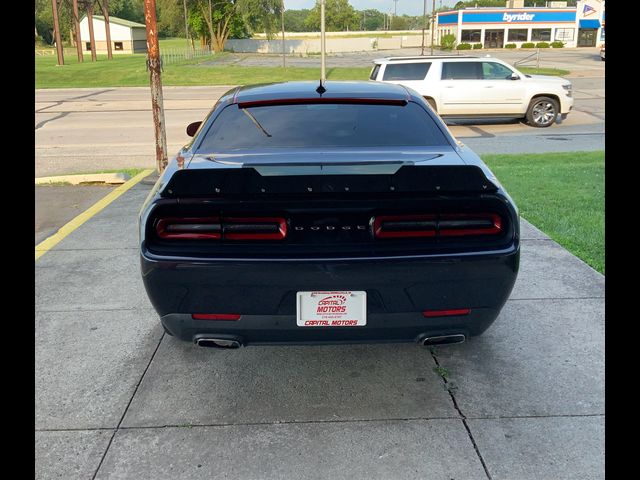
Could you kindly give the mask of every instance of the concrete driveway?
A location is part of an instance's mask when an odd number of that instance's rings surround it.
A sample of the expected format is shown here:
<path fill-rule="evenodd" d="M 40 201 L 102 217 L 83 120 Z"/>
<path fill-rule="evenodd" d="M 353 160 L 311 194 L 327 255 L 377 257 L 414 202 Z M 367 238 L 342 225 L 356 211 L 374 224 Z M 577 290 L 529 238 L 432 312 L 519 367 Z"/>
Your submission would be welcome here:
<path fill-rule="evenodd" d="M 524 221 L 520 277 L 499 319 L 486 333 L 463 344 L 431 350 L 414 345 L 282 347 L 249 347 L 231 351 L 203 349 L 165 335 L 144 291 L 139 272 L 136 215 L 152 184 L 142 181 L 36 261 L 35 459 L 37 479 L 140 479 L 236 478 L 241 479 L 484 479 L 543 480 L 604 478 L 604 277 Z"/>

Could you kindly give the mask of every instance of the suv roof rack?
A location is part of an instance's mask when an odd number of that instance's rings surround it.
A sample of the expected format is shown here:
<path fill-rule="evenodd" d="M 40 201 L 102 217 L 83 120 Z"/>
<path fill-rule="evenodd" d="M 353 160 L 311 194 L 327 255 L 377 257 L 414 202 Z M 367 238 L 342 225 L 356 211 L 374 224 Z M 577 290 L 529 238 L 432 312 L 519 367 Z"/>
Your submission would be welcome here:
<path fill-rule="evenodd" d="M 389 61 L 398 60 L 410 60 L 431 59 L 454 58 L 480 58 L 475 55 L 450 55 L 444 54 L 446 55 L 432 55 L 414 56 L 392 57 L 385 57 L 378 60 L 385 60 Z"/>

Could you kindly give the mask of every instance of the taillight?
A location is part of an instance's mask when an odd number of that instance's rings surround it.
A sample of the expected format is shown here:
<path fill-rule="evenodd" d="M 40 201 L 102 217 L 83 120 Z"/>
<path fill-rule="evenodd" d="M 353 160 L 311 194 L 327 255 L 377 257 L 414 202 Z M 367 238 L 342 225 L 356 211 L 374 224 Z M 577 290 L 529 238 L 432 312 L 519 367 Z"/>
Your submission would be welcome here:
<path fill-rule="evenodd" d="M 207 218 L 200 217 L 198 218 L 163 218 L 159 220 L 156 225 L 156 231 L 159 237 L 163 239 L 195 239 L 199 240 L 210 239 L 220 239 L 222 236 L 222 226 L 219 218 Z"/>
<path fill-rule="evenodd" d="M 165 239 L 212 240 L 228 240 L 232 241 L 245 240 L 283 240 L 287 234 L 287 228 L 286 219 L 279 217 L 249 217 L 245 218 L 233 217 L 193 217 L 191 218 L 162 218 L 157 221 L 156 232 L 160 238 Z"/>
<path fill-rule="evenodd" d="M 470 213 L 466 214 L 413 215 L 379 216 L 374 218 L 374 234 L 377 239 L 398 238 L 451 236 L 496 235 L 502 231 L 502 221 L 499 215 L 491 213 Z"/>

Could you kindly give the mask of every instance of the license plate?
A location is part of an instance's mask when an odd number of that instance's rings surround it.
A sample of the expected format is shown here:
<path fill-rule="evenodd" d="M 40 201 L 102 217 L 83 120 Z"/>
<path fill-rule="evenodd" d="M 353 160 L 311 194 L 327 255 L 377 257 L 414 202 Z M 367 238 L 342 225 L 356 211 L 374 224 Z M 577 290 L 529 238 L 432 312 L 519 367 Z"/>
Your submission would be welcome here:
<path fill-rule="evenodd" d="M 331 327 L 366 326 L 366 291 L 318 291 L 316 292 L 297 292 L 297 325 L 301 327 Z"/>

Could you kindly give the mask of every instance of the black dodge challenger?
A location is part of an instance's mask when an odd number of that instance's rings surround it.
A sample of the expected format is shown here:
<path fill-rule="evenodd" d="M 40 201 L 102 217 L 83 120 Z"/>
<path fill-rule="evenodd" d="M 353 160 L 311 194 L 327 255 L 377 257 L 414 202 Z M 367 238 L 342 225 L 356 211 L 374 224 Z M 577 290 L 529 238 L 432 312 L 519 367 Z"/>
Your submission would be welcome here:
<path fill-rule="evenodd" d="M 372 82 L 294 82 L 234 88 L 222 96 L 205 119 L 186 128 L 193 140 L 174 157 L 152 190 L 140 212 L 141 271 L 146 290 L 167 333 L 202 346 L 235 348 L 241 345 L 382 342 L 416 342 L 423 345 L 457 343 L 488 329 L 512 291 L 519 267 L 519 218 L 516 206 L 487 166 L 467 147 L 457 141 L 420 95 L 400 85 Z"/>

